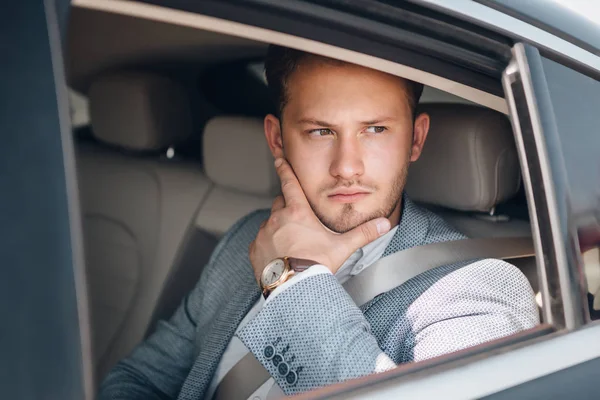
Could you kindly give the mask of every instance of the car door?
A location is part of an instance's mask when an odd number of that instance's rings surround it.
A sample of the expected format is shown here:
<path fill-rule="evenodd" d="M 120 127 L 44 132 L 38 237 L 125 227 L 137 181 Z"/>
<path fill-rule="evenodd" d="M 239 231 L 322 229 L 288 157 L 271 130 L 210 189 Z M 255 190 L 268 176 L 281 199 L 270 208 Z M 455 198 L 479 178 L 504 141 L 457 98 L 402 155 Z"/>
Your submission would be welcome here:
<path fill-rule="evenodd" d="M 74 194 L 73 160 L 67 120 L 64 116 L 66 103 L 58 36 L 59 26 L 50 16 L 54 10 L 29 2 L 15 3 L 5 17 L 13 16 L 3 25 L 16 39 L 6 54 L 14 63 L 5 63 L 6 75 L 11 76 L 4 104 L 14 104 L 2 117 L 3 131 L 10 139 L 3 148 L 3 171 L 19 171 L 7 176 L 6 194 L 3 198 L 4 238 L 12 238 L 3 245 L 9 267 L 3 282 L 17 282 L 6 288 L 3 314 L 10 321 L 3 337 L 3 378 L 10 398 L 82 398 L 89 390 L 87 347 L 87 321 L 85 313 L 85 291 L 81 290 L 81 257 L 77 200 Z M 530 130 L 526 145 L 539 153 L 540 135 L 547 137 L 543 146 L 547 160 L 542 170 L 540 159 L 528 161 L 537 166 L 536 176 L 543 190 L 538 193 L 530 180 L 529 198 L 535 200 L 540 236 L 535 240 L 539 251 L 548 256 L 540 270 L 546 273 L 547 285 L 543 299 L 549 304 L 544 319 L 558 327 L 558 333 L 548 324 L 505 340 L 416 365 L 407 365 L 385 374 L 368 377 L 306 395 L 311 397 L 368 398 L 412 397 L 430 395 L 450 397 L 476 397 L 513 390 L 562 370 L 574 373 L 586 362 L 598 363 L 596 342 L 600 326 L 587 323 L 578 256 L 579 248 L 571 249 L 581 237 L 567 198 L 556 198 L 559 190 L 574 191 L 569 182 L 566 153 L 548 107 L 533 107 L 539 119 L 544 118 L 546 125 Z M 544 92 L 543 85 L 549 78 L 538 71 L 529 69 L 538 91 L 520 100 L 519 107 L 531 108 L 534 100 L 554 103 L 552 96 Z M 532 66 L 541 56 L 530 46 L 523 65 Z M 591 231 L 589 220 L 584 211 L 580 218 L 581 226 Z M 585 379 L 597 377 L 599 370 L 596 366 Z M 590 386 L 581 388 L 580 395 L 590 394 Z M 493 92 L 497 89 L 482 84 L 482 88 Z M 555 196 L 551 206 L 546 197 Z M 546 183 L 551 181 L 555 185 L 549 189 Z M 7 215 L 12 216 L 18 222 L 9 221 Z M 344 46 L 351 47 L 358 44 L 349 42 Z"/>
<path fill-rule="evenodd" d="M 65 14 L 69 1 L 24 1 L 5 2 L 0 17 L 0 32 L 2 53 L 0 95 L 0 130 L 3 143 L 0 147 L 1 194 L 0 199 L 0 251 L 2 266 L 0 270 L 1 315 L 0 340 L 0 390 L 4 399 L 74 399 L 91 398 L 91 391 L 86 314 L 87 309 L 80 240 L 79 216 L 74 177 L 72 147 L 61 53 L 60 22 L 66 21 Z"/>
<path fill-rule="evenodd" d="M 543 321 L 553 326 L 556 332 L 507 348 L 503 354 L 488 350 L 487 355 L 434 367 L 428 376 L 406 370 L 377 382 L 364 380 L 351 390 L 328 391 L 327 396 L 334 394 L 338 398 L 368 398 L 415 397 L 485 398 L 500 399 L 529 398 L 597 398 L 597 382 L 600 375 L 600 347 L 597 343 L 600 327 L 598 312 L 598 251 L 600 243 L 600 142 L 598 108 L 600 101 L 600 57 L 562 41 L 530 27 L 513 33 L 525 40 L 512 48 L 512 59 L 502 77 L 523 169 L 537 252 L 545 256 L 538 258 L 538 273 L 542 281 Z M 523 22 L 473 3 L 462 7 L 453 2 L 425 1 L 456 15 L 461 14 L 470 21 L 476 21 L 480 10 L 481 26 L 493 26 L 503 32 L 509 21 L 514 28 Z M 597 48 L 598 43 L 585 49 Z"/>

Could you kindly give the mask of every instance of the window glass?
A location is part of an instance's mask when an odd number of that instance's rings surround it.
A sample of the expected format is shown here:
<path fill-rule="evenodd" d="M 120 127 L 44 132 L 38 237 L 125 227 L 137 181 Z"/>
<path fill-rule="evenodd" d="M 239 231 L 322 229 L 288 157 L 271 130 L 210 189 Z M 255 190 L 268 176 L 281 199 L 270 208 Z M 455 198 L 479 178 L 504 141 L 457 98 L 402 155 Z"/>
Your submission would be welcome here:
<path fill-rule="evenodd" d="M 549 89 L 561 142 L 570 193 L 570 200 L 573 218 L 572 224 L 578 233 L 589 293 L 589 304 L 592 317 L 597 320 L 600 316 L 600 259 L 598 249 L 600 241 L 600 82 L 596 80 L 548 59 L 543 59 L 543 65 Z"/>

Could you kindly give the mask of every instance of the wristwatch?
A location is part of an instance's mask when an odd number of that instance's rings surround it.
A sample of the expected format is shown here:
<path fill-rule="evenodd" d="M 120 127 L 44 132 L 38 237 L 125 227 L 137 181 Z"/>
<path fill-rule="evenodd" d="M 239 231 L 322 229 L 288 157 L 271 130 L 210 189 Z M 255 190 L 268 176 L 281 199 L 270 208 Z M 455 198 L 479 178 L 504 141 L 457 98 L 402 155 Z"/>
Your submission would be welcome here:
<path fill-rule="evenodd" d="M 260 285 L 263 292 L 263 295 L 266 299 L 270 293 L 276 288 L 291 278 L 295 273 L 303 271 L 309 267 L 318 263 L 314 261 L 289 257 L 275 258 L 266 266 L 262 272 L 260 280 Z"/>

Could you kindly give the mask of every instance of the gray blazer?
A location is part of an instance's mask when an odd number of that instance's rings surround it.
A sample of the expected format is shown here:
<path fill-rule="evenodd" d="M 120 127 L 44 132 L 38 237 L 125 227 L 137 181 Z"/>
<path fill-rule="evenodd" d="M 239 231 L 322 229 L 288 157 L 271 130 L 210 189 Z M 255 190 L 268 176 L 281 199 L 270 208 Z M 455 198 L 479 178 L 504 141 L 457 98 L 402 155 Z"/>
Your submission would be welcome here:
<path fill-rule="evenodd" d="M 238 333 L 239 337 L 269 371 L 283 391 L 289 395 L 376 372 L 383 352 L 397 364 L 426 359 L 499 338 L 539 324 L 534 294 L 525 276 L 511 264 L 496 259 L 485 259 L 472 262 L 443 266 L 429 271 L 374 299 L 359 309 L 332 275 L 322 274 L 307 278 L 288 288 L 267 304 L 263 310 Z M 225 236 L 215 250 L 196 287 L 186 298 L 170 320 L 160 322 L 156 332 L 116 366 L 101 385 L 99 399 L 202 399 L 226 347 L 240 322 L 257 300 L 260 293 L 248 257 L 248 246 L 254 240 L 261 222 L 268 218 L 269 211 L 257 211 L 243 218 Z M 464 238 L 438 216 L 417 206 L 405 197 L 401 223 L 383 256 L 418 245 Z M 289 371 L 277 371 L 282 359 L 289 367 Z"/>

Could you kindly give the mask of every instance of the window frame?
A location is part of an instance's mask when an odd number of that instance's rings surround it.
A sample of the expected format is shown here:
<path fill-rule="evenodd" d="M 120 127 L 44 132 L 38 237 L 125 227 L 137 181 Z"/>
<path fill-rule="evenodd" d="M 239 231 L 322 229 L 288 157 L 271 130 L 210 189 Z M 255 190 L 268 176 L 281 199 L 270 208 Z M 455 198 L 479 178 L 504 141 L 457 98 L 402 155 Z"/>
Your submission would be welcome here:
<path fill-rule="evenodd" d="M 503 80 L 511 111 L 513 128 L 521 160 L 532 225 L 537 254 L 543 254 L 543 257 L 537 257 L 538 271 L 543 302 L 547 307 L 543 308 L 544 321 L 560 329 L 576 329 L 585 324 L 587 311 L 581 295 L 586 292 L 581 285 L 581 276 L 576 276 L 578 268 L 572 263 L 574 246 L 565 246 L 565 240 L 572 240 L 565 223 L 568 219 L 568 206 L 565 195 L 561 197 L 557 194 L 568 191 L 563 160 L 552 108 L 538 50 L 529 44 L 518 43 L 513 49 L 513 59 L 507 69 Z"/>
<path fill-rule="evenodd" d="M 516 42 L 527 43 L 537 48 L 541 55 L 563 64 L 595 79 L 600 81 L 600 57 L 566 40 L 516 17 L 504 13 L 485 4 L 482 0 L 470 1 L 454 1 L 450 2 L 443 0 L 408 0 L 410 1 L 454 16 L 463 20 L 472 22 L 512 38 Z M 484 0 L 488 2 L 493 0 Z"/>
<path fill-rule="evenodd" d="M 354 380 L 311 392 L 305 396 L 312 398 L 335 396 L 348 398 L 351 390 L 369 390 L 369 396 L 386 385 L 393 385 L 396 391 L 401 391 L 405 384 L 416 380 L 433 379 L 437 376 L 451 374 L 464 367 L 479 365 L 487 360 L 496 361 L 508 355 L 512 357 L 528 357 L 526 353 L 539 346 L 547 346 L 549 342 L 564 340 L 565 336 L 549 325 L 542 325 L 529 331 L 493 342 L 424 362 L 403 366 L 391 371 Z M 388 72 L 419 81 L 423 79 L 423 71 L 380 56 L 369 55 L 368 51 L 360 52 L 329 43 L 325 39 L 320 43 L 314 39 L 307 39 L 302 35 L 283 33 L 273 36 L 264 36 L 265 30 L 264 23 L 260 26 L 233 21 L 237 28 L 243 27 L 247 32 L 237 31 L 233 32 L 226 28 L 228 34 L 245 34 L 247 38 L 272 42 L 302 49 L 317 48 L 320 53 L 364 65 L 370 66 Z M 481 98 L 486 98 L 484 105 L 507 113 L 507 107 L 499 105 L 497 96 L 461 83 L 459 87 L 462 91 L 459 95 L 473 101 L 474 96 L 478 98 L 477 102 L 481 104 Z M 426 71 L 428 78 L 435 76 L 442 79 L 437 81 L 439 89 L 446 90 L 456 82 Z M 96 8 L 105 7 L 92 0 L 75 0 L 72 4 Z M 587 55 L 579 53 L 575 45 L 570 50 L 570 56 L 580 61 L 586 59 Z M 192 20 L 189 9 L 181 9 L 176 12 L 191 25 Z M 219 17 L 195 15 L 196 19 L 204 18 L 204 22 L 220 23 Z M 580 322 L 575 321 L 570 323 L 558 323 L 559 328 L 565 327 L 572 329 L 581 326 Z M 114 6 L 123 2 L 113 0 L 105 0 L 106 7 Z M 572 333 L 578 335 L 589 334 L 591 327 Z M 590 68 L 600 72 L 600 61 L 596 64 L 586 64 Z M 557 246 L 555 236 L 548 246 Z M 151 1 L 152 5 L 147 7 L 157 7 L 158 1 Z M 541 247 L 541 237 L 538 241 L 538 251 Z M 128 12 L 135 13 L 134 6 Z M 557 322 L 554 316 L 550 321 Z M 531 186 L 528 191 L 533 193 Z M 568 340 L 572 342 L 574 336 Z M 538 146 L 535 151 L 540 151 Z M 273 37 L 279 38 L 273 41 Z M 594 331 L 600 332 L 600 328 Z M 513 385 L 519 382 L 513 381 Z"/>

